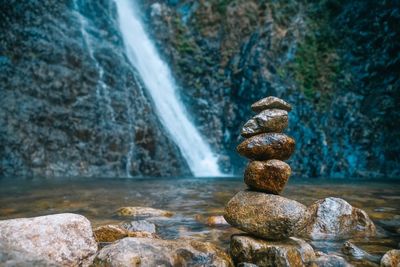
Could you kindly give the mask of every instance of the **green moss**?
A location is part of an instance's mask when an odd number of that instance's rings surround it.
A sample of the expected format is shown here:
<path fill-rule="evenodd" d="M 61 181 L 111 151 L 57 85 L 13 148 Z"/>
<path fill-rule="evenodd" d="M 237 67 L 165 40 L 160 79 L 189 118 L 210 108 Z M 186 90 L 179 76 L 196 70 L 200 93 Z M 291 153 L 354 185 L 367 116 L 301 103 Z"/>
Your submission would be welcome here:
<path fill-rule="evenodd" d="M 288 67 L 298 83 L 300 88 L 307 97 L 314 98 L 318 92 L 321 96 L 322 104 L 328 99 L 330 94 L 334 89 L 334 83 L 340 71 L 340 67 L 336 49 L 337 36 L 335 34 L 335 30 L 330 26 L 331 15 L 325 4 L 318 3 L 316 4 L 310 4 L 307 25 L 309 29 L 304 39 L 299 44 L 293 61 Z"/>

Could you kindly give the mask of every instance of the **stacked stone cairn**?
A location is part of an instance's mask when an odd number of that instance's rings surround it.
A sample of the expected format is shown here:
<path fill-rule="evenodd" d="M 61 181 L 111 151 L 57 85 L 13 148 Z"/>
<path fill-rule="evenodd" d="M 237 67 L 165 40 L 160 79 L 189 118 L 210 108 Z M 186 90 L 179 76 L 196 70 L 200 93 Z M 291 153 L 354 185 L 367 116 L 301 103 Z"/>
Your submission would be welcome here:
<path fill-rule="evenodd" d="M 295 141 L 282 132 L 288 127 L 288 113 L 292 109 L 290 104 L 276 97 L 267 97 L 250 106 L 256 115 L 244 124 L 241 134 L 245 139 L 237 148 L 238 153 L 250 160 L 244 174 L 244 181 L 249 188 L 236 194 L 226 205 L 224 217 L 229 224 L 245 232 L 245 234 L 238 234 L 231 237 L 230 253 L 236 265 L 241 266 L 291 266 L 308 266 L 313 262 L 326 259 L 321 257 L 317 258 L 313 249 L 307 242 L 297 237 L 304 237 L 308 239 L 335 238 L 357 234 L 357 236 L 371 236 L 375 234 L 375 226 L 364 211 L 353 207 L 344 200 L 336 198 L 328 198 L 317 201 L 308 207 L 296 201 L 280 196 L 291 174 L 291 167 L 283 161 L 289 159 L 295 149 Z"/>

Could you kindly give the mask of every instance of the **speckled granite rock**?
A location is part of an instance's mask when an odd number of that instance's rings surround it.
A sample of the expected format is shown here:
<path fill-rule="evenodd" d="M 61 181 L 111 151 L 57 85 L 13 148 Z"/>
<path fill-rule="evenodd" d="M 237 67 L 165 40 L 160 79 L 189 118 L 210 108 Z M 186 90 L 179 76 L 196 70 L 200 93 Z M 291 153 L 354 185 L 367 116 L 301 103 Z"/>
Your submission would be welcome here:
<path fill-rule="evenodd" d="M 50 265 L 67 266 L 90 266 L 97 250 L 97 245 L 94 238 L 90 222 L 83 216 L 75 214 L 67 213 L 29 218 L 15 219 L 0 221 L 0 246 L 3 254 L 7 254 L 6 261 L 9 262 L 20 263 L 27 259 L 31 259 L 33 264 L 38 264 L 42 266 Z M 0 262 L 1 267 L 5 262 Z M 22 261 L 19 257 L 23 257 Z"/>
<path fill-rule="evenodd" d="M 385 253 L 380 262 L 381 267 L 399 267 L 400 265 L 400 250 L 393 249 Z"/>
<path fill-rule="evenodd" d="M 240 191 L 226 204 L 224 216 L 227 222 L 233 226 L 259 237 L 271 240 L 279 240 L 283 238 L 287 238 L 295 234 L 306 213 L 306 207 L 302 204 L 296 201 L 285 198 L 277 195 L 267 194 L 261 192 L 245 191 Z"/>
<path fill-rule="evenodd" d="M 376 234 L 376 229 L 374 224 L 363 210 L 353 207 L 347 202 L 345 200 L 338 198 L 331 197 L 316 201 L 316 202 L 307 208 L 307 222 L 304 224 L 305 228 L 300 230 L 300 235 L 313 239 L 321 239 L 340 238 L 354 236 L 360 237 L 373 236 Z"/>
<path fill-rule="evenodd" d="M 280 133 L 264 133 L 257 135 L 253 136 L 243 141 L 237 148 L 237 152 L 241 155 L 247 158 L 254 160 L 266 160 L 273 159 L 286 160 L 291 156 L 295 149 L 295 141 L 290 137 L 284 134 Z"/>
<path fill-rule="evenodd" d="M 267 161 L 251 161 L 246 168 L 244 175 L 244 180 L 247 185 L 252 189 L 260 191 L 264 191 L 270 193 L 276 194 L 280 194 L 283 190 L 288 180 L 291 173 L 291 169 L 289 165 L 283 161 L 277 160 L 269 160 Z"/>
<path fill-rule="evenodd" d="M 231 255 L 235 263 L 246 262 L 254 264 L 258 266 L 267 266 L 284 267 L 291 266 L 295 267 L 306 266 L 307 263 L 315 259 L 315 254 L 313 248 L 308 243 L 303 240 L 293 237 L 283 241 L 268 241 L 247 235 L 233 235 L 231 239 L 230 249 Z"/>
<path fill-rule="evenodd" d="M 186 239 L 168 240 L 141 238 L 132 238 L 128 237 L 120 240 L 103 248 L 98 253 L 94 263 L 101 265 L 103 262 L 111 266 L 170 266 L 218 266 L 223 267 L 233 266 L 232 262 L 229 256 L 224 252 L 211 243 L 197 241 Z"/>

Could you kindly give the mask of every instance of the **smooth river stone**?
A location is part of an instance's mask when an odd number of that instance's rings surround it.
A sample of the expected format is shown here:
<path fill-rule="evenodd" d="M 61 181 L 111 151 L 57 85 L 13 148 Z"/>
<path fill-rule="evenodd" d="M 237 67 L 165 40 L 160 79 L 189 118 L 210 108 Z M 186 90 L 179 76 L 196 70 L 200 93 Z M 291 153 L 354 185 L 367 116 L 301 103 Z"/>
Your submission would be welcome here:
<path fill-rule="evenodd" d="M 245 171 L 244 176 L 244 180 L 247 185 L 252 189 L 266 192 L 276 194 L 280 194 L 283 190 L 291 174 L 291 170 L 290 166 L 286 163 L 282 161 L 278 160 L 270 160 L 266 161 L 251 161 L 248 165 Z"/>
<path fill-rule="evenodd" d="M 281 99 L 276 97 L 271 96 L 262 99 L 258 101 L 251 105 L 252 110 L 257 113 L 267 109 L 280 109 L 288 111 L 288 112 L 292 110 L 292 108 L 290 104 Z"/>
<path fill-rule="evenodd" d="M 187 239 L 166 240 L 146 238 L 135 238 L 127 237 L 102 248 L 97 255 L 94 266 L 145 266 L 212 266 L 229 267 L 233 266 L 231 259 L 225 252 L 214 245 L 210 243 Z"/>
<path fill-rule="evenodd" d="M 339 239 L 353 237 L 367 237 L 376 235 L 376 227 L 369 217 L 366 212 L 358 208 L 352 207 L 349 203 L 342 199 L 333 197 L 322 199 L 315 202 L 307 208 L 307 213 L 304 228 L 299 228 L 298 235 L 315 240 L 322 239 Z"/>
<path fill-rule="evenodd" d="M 306 207 L 302 204 L 296 201 L 292 200 L 276 195 L 259 192 L 249 191 L 240 191 L 228 202 L 225 208 L 225 212 L 224 217 L 229 224 L 247 233 L 269 240 L 280 240 L 294 235 L 299 223 L 301 224 L 304 214 L 306 214 Z"/>
<path fill-rule="evenodd" d="M 249 235 L 241 234 L 239 235 L 234 235 L 231 237 L 230 250 L 232 258 L 235 264 L 243 262 L 254 264 L 257 266 L 274 266 L 278 267 L 297 266 L 306 266 L 308 262 L 315 260 L 315 254 L 313 248 L 306 242 L 304 240 L 292 237 L 286 240 L 278 241 L 269 241 L 253 237 Z"/>
<path fill-rule="evenodd" d="M 0 221 L 0 266 L 90 266 L 97 251 L 97 244 L 93 236 L 92 228 L 88 219 L 81 215 L 68 213 L 57 214 L 30 218 L 23 218 L 6 220 Z"/>
<path fill-rule="evenodd" d="M 245 140 L 240 144 L 238 145 L 237 150 L 239 154 L 252 160 L 266 160 L 273 159 L 286 160 L 291 156 L 294 151 L 295 147 L 295 141 L 290 137 L 284 134 L 280 133 L 265 133 L 253 136 Z"/>
<path fill-rule="evenodd" d="M 262 133 L 276 132 L 280 133 L 281 132 L 288 127 L 288 115 L 287 111 L 278 109 L 269 109 L 263 111 L 255 116 L 247 122 L 245 124 L 242 129 L 241 134 L 244 137 L 250 137 Z"/>
<path fill-rule="evenodd" d="M 382 258 L 380 263 L 381 267 L 387 267 L 400 266 L 400 250 L 393 249 L 384 254 L 384 255 Z"/>

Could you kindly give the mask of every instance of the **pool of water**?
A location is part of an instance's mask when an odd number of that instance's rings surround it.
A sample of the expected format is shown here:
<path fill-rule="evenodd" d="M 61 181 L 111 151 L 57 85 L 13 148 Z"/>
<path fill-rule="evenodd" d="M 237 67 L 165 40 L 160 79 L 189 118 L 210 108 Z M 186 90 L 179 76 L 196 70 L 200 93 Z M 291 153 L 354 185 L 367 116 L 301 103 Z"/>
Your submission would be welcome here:
<path fill-rule="evenodd" d="M 144 206 L 165 209 L 175 212 L 175 216 L 167 219 L 157 218 L 149 219 L 157 225 L 157 230 L 160 236 L 167 239 L 171 239 L 190 236 L 199 240 L 214 242 L 224 248 L 228 247 L 230 235 L 239 231 L 230 227 L 210 227 L 204 222 L 208 215 L 221 215 L 225 204 L 236 192 L 245 188 L 243 181 L 238 177 L 231 178 L 154 178 L 132 179 L 91 179 L 87 178 L 75 179 L 46 179 L 42 178 L 26 179 L 18 178 L 14 179 L 6 178 L 0 179 L 0 219 L 5 219 L 35 216 L 65 212 L 77 213 L 86 216 L 92 223 L 93 227 L 106 224 L 127 221 L 127 218 L 117 216 L 115 212 L 118 208 L 125 206 Z M 389 249 L 399 248 L 400 236 L 400 180 L 337 180 L 313 179 L 301 180 L 291 179 L 282 196 L 297 200 L 307 206 L 316 200 L 331 196 L 343 198 L 354 206 L 364 209 L 376 224 L 379 230 L 379 235 L 375 238 L 351 240 L 356 244 L 372 254 L 380 256 Z M 345 240 L 336 241 L 312 242 L 313 246 L 318 250 L 340 254 L 340 248 Z"/>

